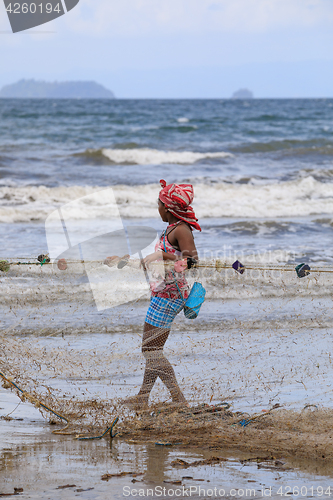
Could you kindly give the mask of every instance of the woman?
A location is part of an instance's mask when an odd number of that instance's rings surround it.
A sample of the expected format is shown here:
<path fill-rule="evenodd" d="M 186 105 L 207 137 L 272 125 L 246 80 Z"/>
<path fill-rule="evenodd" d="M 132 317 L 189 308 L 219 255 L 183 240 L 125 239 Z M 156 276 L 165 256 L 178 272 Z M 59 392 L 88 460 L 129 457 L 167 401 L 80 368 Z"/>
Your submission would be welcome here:
<path fill-rule="evenodd" d="M 193 186 L 189 184 L 174 184 L 166 185 L 166 181 L 160 180 L 162 188 L 159 194 L 158 205 L 159 213 L 163 221 L 169 224 L 162 234 L 153 254 L 147 256 L 142 262 L 144 269 L 156 260 L 171 261 L 175 263 L 174 269 L 166 271 L 164 279 L 157 284 L 151 282 L 151 301 L 145 320 L 142 347 L 142 352 L 146 360 L 143 382 L 138 394 L 125 400 L 124 403 L 135 409 L 141 409 L 147 406 L 151 391 L 158 377 L 160 378 L 170 392 L 173 402 L 186 404 L 186 400 L 177 382 L 173 368 L 164 355 L 163 348 L 170 332 L 171 325 L 175 317 L 184 308 L 184 301 L 188 296 L 188 287 L 183 270 L 187 265 L 187 261 L 177 262 L 185 258 L 199 259 L 197 253 L 192 232 L 194 228 L 201 231 L 193 210 L 190 204 L 194 198 Z"/>

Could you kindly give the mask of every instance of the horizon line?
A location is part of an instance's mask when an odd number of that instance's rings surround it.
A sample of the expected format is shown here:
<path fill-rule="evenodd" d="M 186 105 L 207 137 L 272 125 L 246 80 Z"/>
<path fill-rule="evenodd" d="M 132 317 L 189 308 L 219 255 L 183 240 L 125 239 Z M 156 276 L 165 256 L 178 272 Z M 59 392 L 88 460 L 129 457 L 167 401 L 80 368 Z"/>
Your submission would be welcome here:
<path fill-rule="evenodd" d="M 106 100 L 111 101 L 118 100 L 220 100 L 243 101 L 266 100 L 300 100 L 304 99 L 311 100 L 315 99 L 318 100 L 333 99 L 333 96 L 291 97 L 257 97 L 245 98 L 223 97 L 115 97 L 117 96 L 111 97 L 20 97 L 16 96 L 14 97 L 10 97 L 0 96 L 0 99 L 4 100 L 7 99 L 17 99 L 52 100 Z"/>

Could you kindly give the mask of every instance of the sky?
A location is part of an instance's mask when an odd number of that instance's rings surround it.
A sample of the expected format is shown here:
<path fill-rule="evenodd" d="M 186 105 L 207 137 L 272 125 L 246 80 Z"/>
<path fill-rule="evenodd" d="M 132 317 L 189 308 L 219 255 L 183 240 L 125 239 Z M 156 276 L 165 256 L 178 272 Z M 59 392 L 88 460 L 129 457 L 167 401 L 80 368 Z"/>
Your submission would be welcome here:
<path fill-rule="evenodd" d="M 51 81 L 82 80 L 95 80 L 114 92 L 117 98 L 228 98 L 239 88 L 248 88 L 259 98 L 333 97 L 333 0 L 96 0 L 81 0 L 75 8 L 61 17 L 39 27 L 19 33 L 12 34 L 4 3 L 0 0 L 0 87 L 23 78 Z"/>

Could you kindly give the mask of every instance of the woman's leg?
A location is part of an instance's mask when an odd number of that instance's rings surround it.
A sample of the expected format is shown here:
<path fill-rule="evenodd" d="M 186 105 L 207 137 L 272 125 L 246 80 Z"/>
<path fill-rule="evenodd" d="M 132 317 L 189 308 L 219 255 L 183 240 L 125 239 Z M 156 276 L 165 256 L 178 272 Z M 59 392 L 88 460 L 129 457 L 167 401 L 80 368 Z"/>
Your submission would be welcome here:
<path fill-rule="evenodd" d="M 143 402 L 147 403 L 149 398 L 150 393 L 158 377 L 161 379 L 169 391 L 174 402 L 185 402 L 186 400 L 178 385 L 172 365 L 170 363 L 164 355 L 163 350 L 165 343 L 169 336 L 170 330 L 159 328 L 145 322 L 142 346 L 142 351 L 146 361 L 145 371 L 142 385 L 139 392 L 138 396 L 142 398 Z"/>

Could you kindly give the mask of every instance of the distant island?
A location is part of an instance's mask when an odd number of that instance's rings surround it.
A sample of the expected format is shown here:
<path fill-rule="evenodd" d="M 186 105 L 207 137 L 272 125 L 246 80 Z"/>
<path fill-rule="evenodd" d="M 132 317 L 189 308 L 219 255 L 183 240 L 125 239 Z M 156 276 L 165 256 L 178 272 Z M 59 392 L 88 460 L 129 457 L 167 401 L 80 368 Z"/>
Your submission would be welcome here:
<path fill-rule="evenodd" d="M 241 89 L 233 93 L 232 98 L 235 99 L 251 99 L 254 97 L 252 92 L 250 90 L 246 89 Z"/>
<path fill-rule="evenodd" d="M 101 85 L 93 81 L 79 81 L 57 82 L 53 82 L 37 81 L 33 79 L 27 80 L 23 79 L 15 83 L 4 86 L 0 91 L 0 98 L 44 98 L 67 99 L 83 99 L 92 98 L 96 99 L 100 98 L 107 99 L 111 99 L 116 98 L 112 92 Z"/>

